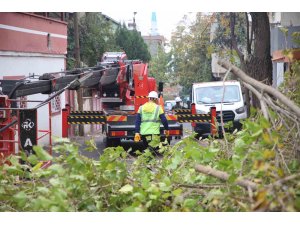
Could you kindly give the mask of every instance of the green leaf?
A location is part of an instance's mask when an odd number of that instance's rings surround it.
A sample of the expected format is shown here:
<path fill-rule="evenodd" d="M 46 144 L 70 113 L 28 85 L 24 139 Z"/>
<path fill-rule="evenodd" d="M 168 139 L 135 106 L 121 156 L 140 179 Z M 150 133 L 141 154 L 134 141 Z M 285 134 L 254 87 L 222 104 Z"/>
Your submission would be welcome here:
<path fill-rule="evenodd" d="M 193 209 L 196 205 L 197 204 L 197 200 L 195 199 L 185 199 L 183 205 L 185 207 Z"/>
<path fill-rule="evenodd" d="M 33 149 L 36 154 L 38 158 L 39 159 L 45 161 L 52 160 L 52 156 L 47 152 L 39 146 L 33 146 Z"/>
<path fill-rule="evenodd" d="M 120 189 L 119 188 L 119 192 L 124 193 L 128 193 L 133 191 L 133 186 L 132 186 L 128 184 L 127 184 L 124 186 Z"/>
<path fill-rule="evenodd" d="M 140 201 L 145 201 L 146 199 L 146 198 L 145 194 L 141 191 L 139 192 L 137 192 L 133 193 L 133 197 L 138 199 Z"/>
<path fill-rule="evenodd" d="M 43 162 L 41 162 L 37 163 L 32 169 L 32 172 L 35 172 L 41 168 L 43 164 Z"/>
<path fill-rule="evenodd" d="M 163 182 L 159 182 L 159 187 L 161 191 L 170 191 L 171 190 L 171 186 L 169 186 L 165 183 Z"/>
<path fill-rule="evenodd" d="M 69 176 L 71 177 L 69 178 L 81 181 L 83 181 L 87 178 L 85 176 L 76 174 L 74 174 Z"/>
<path fill-rule="evenodd" d="M 62 175 L 63 174 L 65 170 L 61 165 L 57 164 L 54 164 L 52 165 L 47 169 L 54 172 L 58 174 L 58 175 Z"/>
<path fill-rule="evenodd" d="M 15 155 L 10 155 L 9 158 L 9 162 L 13 165 L 15 166 L 19 166 L 20 165 L 19 161 L 19 157 Z"/>
<path fill-rule="evenodd" d="M 229 184 L 230 183 L 234 183 L 238 177 L 239 176 L 235 174 L 231 174 L 228 179 Z"/>
<path fill-rule="evenodd" d="M 175 189 L 172 193 L 173 195 L 178 196 L 182 193 L 182 189 L 178 188 L 179 189 Z"/>
<path fill-rule="evenodd" d="M 91 140 L 86 140 L 85 142 L 86 146 L 85 150 L 91 152 L 95 151 L 96 149 L 97 151 L 97 147 L 94 139 L 89 139 Z"/>
<path fill-rule="evenodd" d="M 50 191 L 48 188 L 44 187 L 37 187 L 37 191 L 43 194 L 48 194 Z"/>
<path fill-rule="evenodd" d="M 61 182 L 60 181 L 58 178 L 51 178 L 49 181 L 49 182 L 52 186 L 56 186 L 55 187 L 60 185 Z"/>
<path fill-rule="evenodd" d="M 159 197 L 157 195 L 151 194 L 149 195 L 149 199 L 154 200 L 155 200 Z"/>
<path fill-rule="evenodd" d="M 259 130 L 252 134 L 251 137 L 256 137 L 260 136 L 263 132 L 263 131 L 264 130 L 260 129 Z"/>
<path fill-rule="evenodd" d="M 198 150 L 200 149 L 194 149 L 191 151 L 191 155 L 192 159 L 194 159 L 196 161 L 200 162 L 202 158 L 201 155 L 202 153 Z"/>
<path fill-rule="evenodd" d="M 300 211 L 300 196 L 298 196 L 295 201 L 295 207 L 298 212 Z"/>
<path fill-rule="evenodd" d="M 22 192 L 19 192 L 13 196 L 13 198 L 16 202 L 19 207 L 24 207 L 27 201 L 27 195 L 24 191 L 20 191 Z"/>
<path fill-rule="evenodd" d="M 36 156 L 37 155 L 31 154 L 27 159 L 30 164 L 35 165 L 39 162 Z"/>

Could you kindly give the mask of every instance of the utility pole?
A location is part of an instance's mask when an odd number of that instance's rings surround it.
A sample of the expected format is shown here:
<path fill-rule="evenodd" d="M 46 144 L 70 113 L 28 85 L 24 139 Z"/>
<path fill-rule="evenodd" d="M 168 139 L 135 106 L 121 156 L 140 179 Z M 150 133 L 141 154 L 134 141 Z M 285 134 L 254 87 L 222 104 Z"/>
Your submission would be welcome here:
<path fill-rule="evenodd" d="M 74 14 L 74 30 L 75 48 L 75 52 L 76 68 L 79 68 L 81 65 L 80 54 L 79 35 L 78 15 L 78 14 L 76 11 Z M 83 98 L 82 88 L 79 88 L 76 92 L 77 94 L 78 111 L 83 111 Z M 83 125 L 79 124 L 78 128 L 79 130 L 79 136 L 84 136 L 84 130 Z"/>

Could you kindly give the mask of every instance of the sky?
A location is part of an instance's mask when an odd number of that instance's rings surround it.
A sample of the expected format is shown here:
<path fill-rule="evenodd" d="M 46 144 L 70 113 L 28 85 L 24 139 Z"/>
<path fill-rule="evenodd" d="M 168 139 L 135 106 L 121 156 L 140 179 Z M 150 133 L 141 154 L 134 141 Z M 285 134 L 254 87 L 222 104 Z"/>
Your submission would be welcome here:
<path fill-rule="evenodd" d="M 147 35 L 150 33 L 151 23 L 151 13 L 156 12 L 158 32 L 169 40 L 171 36 L 171 32 L 175 29 L 177 24 L 182 18 L 186 14 L 190 12 L 218 12 L 239 12 L 262 11 L 269 12 L 300 11 L 300 5 L 298 0 L 285 0 L 283 5 L 281 0 L 273 0 L 271 5 L 269 0 L 253 0 L 249 1 L 237 0 L 157 0 L 94 0 L 74 1 L 52 0 L 44 0 L 40 1 L 32 0 L 11 0 L 2 2 L 0 11 L 16 11 L 35 12 L 39 11 L 44 12 L 50 12 L 54 11 L 59 12 L 102 12 L 107 15 L 118 21 L 123 21 L 127 22 L 133 18 L 133 12 L 137 12 L 136 17 L 136 22 L 138 30 L 141 31 L 142 35 Z"/>
<path fill-rule="evenodd" d="M 184 11 L 179 12 L 179 11 L 175 13 L 162 11 L 160 10 L 155 10 L 156 15 L 158 32 L 161 36 L 162 35 L 170 41 L 172 31 L 175 31 L 177 25 L 182 19 L 184 15 L 189 15 L 190 18 L 194 18 L 195 13 Z M 152 11 L 148 10 L 149 11 L 137 11 L 135 18 L 137 26 L 137 30 L 139 30 L 142 34 L 143 35 L 149 35 L 151 31 L 151 25 Z M 133 17 L 134 13 L 130 11 L 123 12 L 121 13 L 114 11 L 103 11 L 103 13 L 117 21 L 122 23 L 124 22 L 127 24 L 133 21 Z"/>

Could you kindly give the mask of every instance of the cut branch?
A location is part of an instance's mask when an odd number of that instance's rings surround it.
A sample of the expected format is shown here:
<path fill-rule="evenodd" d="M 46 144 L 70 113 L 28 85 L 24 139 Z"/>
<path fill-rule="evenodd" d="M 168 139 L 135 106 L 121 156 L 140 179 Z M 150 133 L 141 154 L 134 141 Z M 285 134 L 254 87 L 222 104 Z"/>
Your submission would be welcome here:
<path fill-rule="evenodd" d="M 264 116 L 267 120 L 269 120 L 269 116 L 268 114 L 267 107 L 264 100 L 263 95 L 259 93 L 256 89 L 249 84 L 244 82 L 245 83 L 243 83 L 245 87 L 247 87 L 250 91 L 256 95 L 256 96 L 260 101 L 261 109 Z"/>
<path fill-rule="evenodd" d="M 244 81 L 261 90 L 263 90 L 267 93 L 275 97 L 283 104 L 292 110 L 296 114 L 299 119 L 300 117 L 300 108 L 292 101 L 277 90 L 274 88 L 270 86 L 264 84 L 254 79 L 249 76 L 244 72 L 237 67 L 228 62 L 227 62 L 223 60 L 218 60 L 218 64 L 222 66 L 227 69 L 232 68 L 232 72 Z"/>
<path fill-rule="evenodd" d="M 208 166 L 198 165 L 196 165 L 195 168 L 197 171 L 203 173 L 207 175 L 213 176 L 220 179 L 224 181 L 228 181 L 229 177 L 229 175 L 225 172 L 214 169 Z M 236 179 L 235 183 L 240 186 L 246 189 L 247 191 L 250 187 L 254 191 L 258 189 L 258 185 L 257 184 L 253 182 L 239 177 L 239 178 Z"/>

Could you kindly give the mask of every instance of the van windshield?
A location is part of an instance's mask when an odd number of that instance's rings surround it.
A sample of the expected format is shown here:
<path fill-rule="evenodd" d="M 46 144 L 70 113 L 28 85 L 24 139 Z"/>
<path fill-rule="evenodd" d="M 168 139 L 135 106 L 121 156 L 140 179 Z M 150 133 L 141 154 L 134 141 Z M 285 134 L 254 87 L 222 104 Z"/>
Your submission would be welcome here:
<path fill-rule="evenodd" d="M 211 86 L 209 87 L 202 87 L 196 88 L 196 102 L 199 104 L 204 104 L 221 103 L 223 94 L 223 86 Z M 223 103 L 239 102 L 241 97 L 240 94 L 238 85 L 226 85 L 225 88 Z"/>

